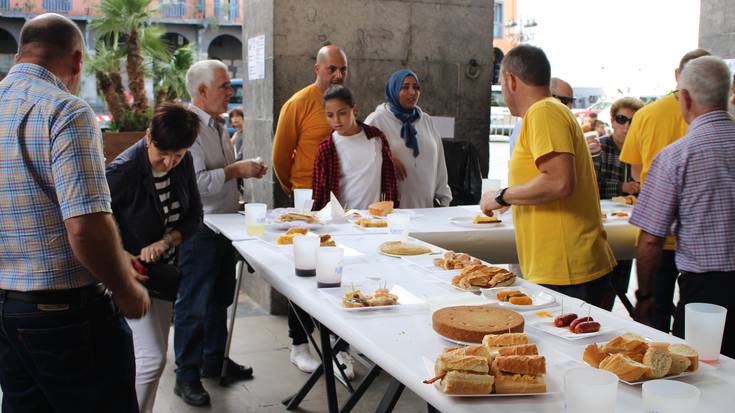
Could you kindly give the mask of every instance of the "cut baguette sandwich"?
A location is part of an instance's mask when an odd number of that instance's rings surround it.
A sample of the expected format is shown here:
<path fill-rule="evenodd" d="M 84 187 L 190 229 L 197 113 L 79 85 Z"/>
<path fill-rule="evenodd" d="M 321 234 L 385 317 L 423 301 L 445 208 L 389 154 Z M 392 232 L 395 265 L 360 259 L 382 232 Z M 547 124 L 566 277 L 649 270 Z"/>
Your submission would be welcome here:
<path fill-rule="evenodd" d="M 538 350 L 536 344 L 530 343 L 532 344 L 525 344 L 513 346 L 503 347 L 499 347 L 497 350 L 498 355 L 501 356 L 529 355 L 538 355 Z"/>
<path fill-rule="evenodd" d="M 459 356 L 476 356 L 485 358 L 488 363 L 488 367 L 493 362 L 494 357 L 486 347 L 482 345 L 471 345 L 473 346 L 460 347 L 456 347 L 448 348 L 443 351 L 446 353 L 451 354 Z"/>
<path fill-rule="evenodd" d="M 492 364 L 491 373 L 495 378 L 495 393 L 500 394 L 525 393 L 541 393 L 546 392 L 546 385 L 544 375 L 546 372 L 545 357 L 536 355 L 534 356 L 503 356 L 495 358 Z"/>
<path fill-rule="evenodd" d="M 605 359 L 599 364 L 599 368 L 609 371 L 617 375 L 622 380 L 630 382 L 638 380 L 649 370 L 649 367 L 641 363 L 635 361 L 627 357 L 621 353 L 616 353 Z"/>
<path fill-rule="evenodd" d="M 494 380 L 494 377 L 488 374 L 489 366 L 486 357 L 454 354 L 451 352 L 461 349 L 455 349 L 451 351 L 443 353 L 438 357 L 435 363 L 435 370 L 436 376 L 429 380 L 424 381 L 424 383 L 430 384 L 437 380 L 441 380 L 440 386 L 443 392 L 453 394 L 488 394 L 492 392 Z"/>
<path fill-rule="evenodd" d="M 489 370 L 489 366 L 486 358 L 478 356 L 461 355 L 449 353 L 442 353 L 437 359 L 435 363 L 435 372 L 437 376 L 444 374 L 449 371 L 456 370 L 466 372 L 483 374 L 487 374 Z"/>
<path fill-rule="evenodd" d="M 528 344 L 528 337 L 526 333 L 506 333 L 502 334 L 491 334 L 485 335 L 482 341 L 482 344 L 490 349 L 501 347 L 513 346 L 522 345 Z"/>

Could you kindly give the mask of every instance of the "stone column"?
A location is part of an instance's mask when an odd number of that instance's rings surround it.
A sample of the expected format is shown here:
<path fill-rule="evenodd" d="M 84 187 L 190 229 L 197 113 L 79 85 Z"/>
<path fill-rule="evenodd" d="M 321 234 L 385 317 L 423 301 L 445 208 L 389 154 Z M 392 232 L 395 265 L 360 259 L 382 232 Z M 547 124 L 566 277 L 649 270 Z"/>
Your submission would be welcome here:
<path fill-rule="evenodd" d="M 735 7 L 732 0 L 701 0 L 700 9 L 699 40 L 699 46 L 708 50 L 714 54 L 724 59 L 735 59 Z"/>
<path fill-rule="evenodd" d="M 412 68 L 420 78 L 422 90 L 419 106 L 428 113 L 438 116 L 448 116 L 456 118 L 455 139 L 471 141 L 478 150 L 484 175 L 487 175 L 490 82 L 492 78 L 492 52 L 493 2 L 485 0 L 244 0 L 243 5 L 243 68 L 246 153 L 270 161 L 273 135 L 281 105 L 294 93 L 314 81 L 313 66 L 318 49 L 327 42 L 340 46 L 347 54 L 350 74 L 346 85 L 354 92 L 359 109 L 359 118 L 364 119 L 384 98 L 385 83 L 392 72 L 403 67 Z M 247 198 L 277 206 L 285 206 L 290 204 L 274 178 L 246 183 Z M 265 79 L 248 80 L 248 39 L 265 34 Z"/>

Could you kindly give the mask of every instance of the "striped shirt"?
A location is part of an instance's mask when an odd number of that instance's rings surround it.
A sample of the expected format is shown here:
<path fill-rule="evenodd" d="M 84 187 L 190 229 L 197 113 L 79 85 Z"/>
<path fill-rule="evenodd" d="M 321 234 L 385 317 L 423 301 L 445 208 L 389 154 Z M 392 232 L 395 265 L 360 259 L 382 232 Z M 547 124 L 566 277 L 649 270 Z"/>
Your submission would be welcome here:
<path fill-rule="evenodd" d="M 160 203 L 164 218 L 165 234 L 173 230 L 180 219 L 181 207 L 178 201 L 174 199 L 171 189 L 171 181 L 169 172 L 161 173 L 152 170 L 154 184 Z M 162 256 L 162 261 L 170 264 L 174 264 L 175 258 L 175 248 L 171 248 Z"/>
<path fill-rule="evenodd" d="M 616 196 L 625 195 L 622 191 L 622 184 L 629 181 L 631 166 L 620 161 L 620 151 L 611 136 L 600 138 L 601 151 L 598 156 L 592 158 L 595 170 L 598 187 L 600 195 L 600 199 L 609 199 Z"/>
<path fill-rule="evenodd" d="M 101 136 L 92 110 L 84 101 L 69 93 L 63 83 L 45 68 L 32 64 L 15 64 L 0 85 L 0 206 L 0 289 L 20 291 L 68 289 L 92 284 L 96 281 L 75 257 L 69 243 L 64 221 L 72 217 L 101 212 L 111 212 L 111 199 L 105 176 Z"/>
<path fill-rule="evenodd" d="M 697 117 L 690 125 L 687 135 L 665 148 L 654 160 L 631 218 L 630 223 L 657 237 L 665 237 L 673 226 L 673 233 L 677 236 L 676 263 L 680 270 L 694 273 L 735 271 L 735 170 L 732 159 L 735 149 L 735 123 L 725 111 L 713 111 Z"/>

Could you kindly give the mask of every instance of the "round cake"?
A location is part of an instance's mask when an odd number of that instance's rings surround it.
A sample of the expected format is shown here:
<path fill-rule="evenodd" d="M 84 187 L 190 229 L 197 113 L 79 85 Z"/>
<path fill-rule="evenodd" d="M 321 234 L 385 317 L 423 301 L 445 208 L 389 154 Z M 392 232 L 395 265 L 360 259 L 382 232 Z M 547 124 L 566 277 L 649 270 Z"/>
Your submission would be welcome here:
<path fill-rule="evenodd" d="M 454 306 L 440 309 L 432 313 L 432 326 L 435 331 L 442 336 L 454 340 L 475 343 L 481 343 L 484 336 L 488 334 L 499 334 L 511 332 L 524 332 L 524 318 L 518 313 L 508 309 L 483 306 Z"/>

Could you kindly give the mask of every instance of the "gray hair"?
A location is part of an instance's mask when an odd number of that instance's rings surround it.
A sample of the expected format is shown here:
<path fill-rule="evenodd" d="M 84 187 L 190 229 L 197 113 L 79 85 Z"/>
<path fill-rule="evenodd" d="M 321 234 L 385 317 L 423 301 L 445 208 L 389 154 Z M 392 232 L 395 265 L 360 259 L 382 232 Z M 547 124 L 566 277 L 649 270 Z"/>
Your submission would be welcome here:
<path fill-rule="evenodd" d="M 727 65 L 721 58 L 714 56 L 704 56 L 692 60 L 688 62 L 681 73 L 679 80 L 679 88 L 687 90 L 695 102 L 707 108 L 714 109 L 722 109 L 726 108 L 731 86 L 731 78 L 729 69 Z"/>
<path fill-rule="evenodd" d="M 186 85 L 187 91 L 192 98 L 198 95 L 198 88 L 203 85 L 209 87 L 214 79 L 214 71 L 219 68 L 227 72 L 228 68 L 224 63 L 218 60 L 204 60 L 195 63 L 189 68 L 186 74 Z"/>

